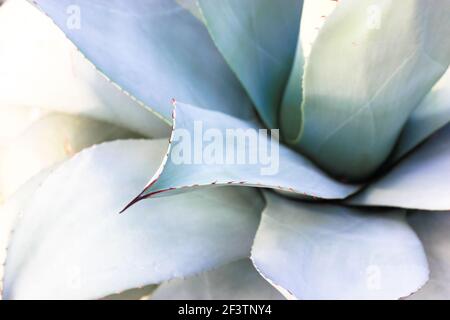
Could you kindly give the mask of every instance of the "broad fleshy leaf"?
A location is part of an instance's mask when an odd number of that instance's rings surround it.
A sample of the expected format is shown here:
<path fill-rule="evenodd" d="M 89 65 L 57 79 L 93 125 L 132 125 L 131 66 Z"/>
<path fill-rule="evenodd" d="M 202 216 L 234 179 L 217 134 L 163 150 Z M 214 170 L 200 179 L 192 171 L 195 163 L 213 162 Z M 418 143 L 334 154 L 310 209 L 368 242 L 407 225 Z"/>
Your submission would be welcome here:
<path fill-rule="evenodd" d="M 175 279 L 161 285 L 154 293 L 151 298 L 155 300 L 253 300 L 282 300 L 283 296 L 262 278 L 255 269 L 249 259 L 244 259 L 221 267 L 216 270 L 209 271 L 193 277 L 185 279 Z"/>
<path fill-rule="evenodd" d="M 6 258 L 9 241 L 15 226 L 20 216 L 24 211 L 34 195 L 35 192 L 51 172 L 54 168 L 49 168 L 44 170 L 32 178 L 19 188 L 19 190 L 4 203 L 0 205 L 0 300 L 2 297 L 2 290 L 4 271 L 4 265 Z"/>
<path fill-rule="evenodd" d="M 15 138 L 0 146 L 0 201 L 13 194 L 20 185 L 42 170 L 73 155 L 82 149 L 101 142 L 122 138 L 135 138 L 139 136 L 119 127 L 103 122 L 93 120 L 85 117 L 56 113 L 51 113 L 45 115 L 33 123 Z"/>
<path fill-rule="evenodd" d="M 176 103 L 175 124 L 166 160 L 159 169 L 157 174 L 152 178 L 143 192 L 135 201 L 154 196 L 164 196 L 170 194 L 192 190 L 198 188 L 222 185 L 233 185 L 271 188 L 286 191 L 294 195 L 308 196 L 329 199 L 342 199 L 357 191 L 360 186 L 341 183 L 329 177 L 311 163 L 308 159 L 278 143 L 276 139 L 268 137 L 267 130 L 260 131 L 256 125 L 217 112 L 202 110 L 193 106 L 182 103 Z"/>
<path fill-rule="evenodd" d="M 281 102 L 294 59 L 296 48 L 303 0 L 285 0 L 281 1 L 265 0 L 220 0 L 199 0 L 198 2 L 210 33 L 220 51 L 251 97 L 264 123 L 270 128 L 278 128 L 278 115 Z"/>
<path fill-rule="evenodd" d="M 189 12 L 172 0 L 98 0 L 94 2 L 87 0 L 35 0 L 34 3 L 52 18 L 52 19 L 85 55 L 91 61 L 114 82 L 168 120 L 171 114 L 171 98 L 180 99 L 205 108 L 213 107 L 236 116 L 247 118 L 254 116 L 251 102 L 244 90 L 214 45 L 204 25 Z M 72 15 L 66 13 L 72 8 Z"/>
<path fill-rule="evenodd" d="M 304 67 L 314 42 L 320 29 L 323 25 L 326 19 L 332 12 L 336 8 L 337 2 L 326 0 L 303 0 L 303 7 L 302 11 L 301 24 L 294 63 L 291 72 L 289 80 L 284 94 L 280 112 L 280 128 L 284 140 L 288 142 L 296 139 L 301 128 L 302 123 L 302 112 L 301 108 L 303 92 L 303 85 Z"/>
<path fill-rule="evenodd" d="M 406 221 L 404 212 L 400 210 L 383 211 L 379 210 L 359 210 L 333 205 L 297 202 L 266 193 L 268 204 L 263 213 L 261 223 L 256 235 L 252 251 L 252 259 L 257 269 L 264 277 L 289 298 L 308 299 L 395 299 L 407 296 L 422 286 L 428 280 L 428 268 L 425 253 L 418 238 Z"/>
<path fill-rule="evenodd" d="M 450 0 L 414 0 L 396 1 L 348 0 L 339 2 L 338 6 L 327 19 L 312 47 L 304 75 L 303 125 L 297 140 L 300 149 L 333 175 L 351 180 L 362 180 L 375 172 L 390 154 L 409 116 L 446 70 L 450 61 L 450 42 L 446 39 L 450 31 Z"/>
<path fill-rule="evenodd" d="M 98 72 L 66 38 L 62 32 L 43 14 L 37 10 L 25 0 L 10 0 L 0 8 L 0 86 L 1 90 L 0 101 L 0 109 L 14 107 L 38 107 L 68 113 L 83 115 L 124 127 L 146 136 L 155 137 L 166 137 L 170 131 L 170 126 L 117 88 L 107 79 Z M 70 17 L 66 12 L 71 7 L 64 7 L 64 12 L 65 19 Z"/>
<path fill-rule="evenodd" d="M 163 156 L 167 144 L 163 141 L 127 140 L 102 144 L 83 151 L 57 168 L 40 187 L 16 228 L 10 243 L 5 270 L 4 299 L 86 299 L 99 298 L 115 293 L 201 272 L 229 262 L 247 257 L 260 217 L 262 200 L 256 190 L 228 188 L 192 193 L 166 199 L 143 202 L 133 207 L 124 216 L 117 213 L 145 183 L 148 172 L 156 169 Z"/>
<path fill-rule="evenodd" d="M 348 202 L 355 205 L 399 207 L 404 208 L 443 211 L 450 210 L 450 134 L 450 126 L 449 124 L 435 134 L 424 144 L 390 170 L 386 175 L 371 184 L 360 193 L 351 198 Z"/>
<path fill-rule="evenodd" d="M 443 299 L 447 300 L 450 299 L 450 253 L 449 249 L 450 241 L 450 212 L 413 212 L 408 215 L 408 221 L 418 235 L 425 249 L 430 269 L 430 278 L 427 284 L 416 293 L 409 297 L 409 299 L 425 299 L 430 300 Z"/>
<path fill-rule="evenodd" d="M 444 75 L 428 94 L 417 108 L 412 114 L 405 126 L 392 159 L 397 160 L 413 149 L 427 138 L 450 122 L 450 72 L 449 68 Z"/>

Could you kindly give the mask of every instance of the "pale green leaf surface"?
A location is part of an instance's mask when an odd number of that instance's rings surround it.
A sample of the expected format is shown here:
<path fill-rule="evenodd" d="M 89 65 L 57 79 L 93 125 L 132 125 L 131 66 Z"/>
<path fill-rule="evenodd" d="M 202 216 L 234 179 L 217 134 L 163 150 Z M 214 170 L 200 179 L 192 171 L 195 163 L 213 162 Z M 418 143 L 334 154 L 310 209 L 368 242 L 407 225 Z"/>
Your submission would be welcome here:
<path fill-rule="evenodd" d="M 302 299 L 395 299 L 407 296 L 422 286 L 428 280 L 428 268 L 425 253 L 418 238 L 406 221 L 404 212 L 400 210 L 381 211 L 359 210 L 333 205 L 296 202 L 283 198 L 272 193 L 266 193 L 268 204 L 263 213 L 262 219 L 256 235 L 252 251 L 253 263 L 263 276 L 288 297 Z"/>
<path fill-rule="evenodd" d="M 207 27 L 220 51 L 251 97 L 264 123 L 270 128 L 278 128 L 278 115 L 281 102 L 287 81 L 289 77 L 295 54 L 300 23 L 303 0 L 284 0 L 280 1 L 266 0 L 223 0 L 219 1 L 211 0 L 199 0 L 198 4 L 205 19 Z"/>
<path fill-rule="evenodd" d="M 385 175 L 364 189 L 348 201 L 351 204 L 367 206 L 382 206 L 429 210 L 444 211 L 450 210 L 450 134 L 450 125 L 448 125 L 435 134 L 412 154 L 400 162 L 395 166 Z"/>
<path fill-rule="evenodd" d="M 303 92 L 303 85 L 304 67 L 314 42 L 320 29 L 328 17 L 336 7 L 337 3 L 329 0 L 303 0 L 303 5 L 300 29 L 295 58 L 288 83 L 284 94 L 280 112 L 280 127 L 283 138 L 288 142 L 296 139 L 301 128 L 302 122 L 302 112 L 301 108 Z"/>
<path fill-rule="evenodd" d="M 117 84 L 168 120 L 171 114 L 171 98 L 180 99 L 205 108 L 215 107 L 219 110 L 244 118 L 249 118 L 254 116 L 251 102 L 244 90 L 214 45 L 204 25 L 189 12 L 172 0 L 99 0 L 94 2 L 87 0 L 36 0 L 35 2 L 63 31 L 74 44 L 104 73 Z M 80 28 L 73 28 L 68 21 L 69 17 L 66 11 L 68 7 L 75 8 L 80 12 Z"/>
<path fill-rule="evenodd" d="M 40 187 L 16 228 L 10 243 L 5 270 L 4 299 L 94 299 L 178 277 L 183 277 L 198 273 L 235 260 L 248 257 L 251 245 L 260 217 L 262 200 L 258 192 L 251 189 L 226 188 L 139 203 L 121 216 L 117 213 L 145 183 L 147 174 L 156 169 L 163 156 L 167 144 L 163 141 L 127 140 L 102 144 L 83 151 L 57 168 Z"/>
<path fill-rule="evenodd" d="M 83 115 L 124 127 L 149 137 L 166 137 L 171 127 L 118 89 L 97 71 L 78 51 L 75 47 L 53 23 L 50 19 L 40 12 L 25 0 L 13 0 L 7 2 L 0 10 L 0 108 L 22 107 L 33 108 L 38 107 L 78 115 Z"/>
<path fill-rule="evenodd" d="M 271 188 L 286 191 L 294 194 L 329 199 L 342 199 L 357 191 L 360 186 L 341 183 L 329 177 L 311 163 L 308 159 L 278 143 L 276 139 L 269 139 L 264 133 L 256 140 L 250 137 L 258 134 L 258 126 L 217 112 L 202 110 L 193 106 L 182 103 L 177 103 L 175 125 L 166 163 L 161 166 L 158 174 L 153 177 L 139 199 L 152 196 L 156 197 L 191 190 L 198 188 L 222 185 L 234 185 Z M 235 130 L 229 135 L 238 134 L 241 139 L 227 138 L 227 130 Z M 209 149 L 209 145 L 220 146 L 215 154 L 213 147 Z M 247 160 L 238 163 L 239 154 Z M 252 156 L 256 159 L 253 163 L 249 160 Z M 228 161 L 232 156 L 235 161 Z M 205 119 L 200 122 L 196 119 Z"/>
<path fill-rule="evenodd" d="M 303 127 L 298 137 L 299 148 L 333 175 L 353 180 L 364 179 L 376 171 L 392 151 L 404 125 L 412 112 L 446 70 L 450 61 L 450 43 L 446 37 L 450 32 L 450 0 L 413 0 L 395 1 L 350 0 L 339 2 L 338 6 L 327 19 L 312 47 L 306 66 L 304 78 Z"/>
<path fill-rule="evenodd" d="M 450 253 L 449 249 L 450 243 L 450 212 L 413 212 L 408 215 L 408 221 L 418 235 L 425 249 L 430 269 L 430 278 L 426 285 L 417 292 L 410 296 L 408 299 L 431 300 L 446 300 L 450 299 Z"/>
<path fill-rule="evenodd" d="M 218 268 L 218 269 L 206 272 L 196 276 L 184 279 L 175 279 L 162 284 L 154 293 L 151 298 L 155 300 L 282 300 L 283 296 L 262 278 L 254 268 L 249 259 L 234 262 Z"/>

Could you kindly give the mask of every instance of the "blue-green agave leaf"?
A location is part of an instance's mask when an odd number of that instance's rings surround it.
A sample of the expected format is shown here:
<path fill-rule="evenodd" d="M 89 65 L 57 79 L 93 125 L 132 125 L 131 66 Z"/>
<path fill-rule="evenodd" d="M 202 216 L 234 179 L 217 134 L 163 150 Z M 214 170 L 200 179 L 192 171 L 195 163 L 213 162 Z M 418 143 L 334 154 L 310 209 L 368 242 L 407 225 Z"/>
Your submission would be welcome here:
<path fill-rule="evenodd" d="M 296 138 L 301 122 L 302 113 L 300 108 L 302 100 L 303 89 L 302 88 L 304 67 L 305 59 L 301 39 L 299 38 L 297 43 L 297 47 L 293 65 L 287 85 L 284 92 L 279 114 L 279 123 L 281 130 L 282 138 L 287 141 L 291 140 Z"/>
<path fill-rule="evenodd" d="M 149 137 L 166 137 L 170 131 L 170 126 L 137 102 L 122 92 L 97 71 L 92 65 L 48 18 L 24 0 L 7 1 L 0 9 L 0 84 L 2 90 L 0 97 L 0 110 L 7 112 L 12 108 L 34 108 L 38 107 L 71 114 L 88 116 L 95 119 L 108 122 L 134 131 Z"/>
<path fill-rule="evenodd" d="M 197 273 L 249 256 L 251 244 L 260 218 L 263 202 L 257 191 L 250 189 L 225 188 L 221 190 L 212 190 L 137 204 L 124 215 L 118 215 L 119 211 L 145 183 L 148 170 L 156 170 L 163 156 L 166 145 L 165 141 L 123 140 L 99 145 L 83 151 L 54 170 L 36 192 L 15 230 L 9 246 L 5 270 L 4 299 L 93 299 L 135 288 Z"/>
<path fill-rule="evenodd" d="M 259 131 L 258 125 L 253 123 L 244 121 L 218 112 L 202 110 L 196 107 L 180 102 L 176 102 L 175 125 L 171 139 L 166 160 L 141 194 L 134 202 L 149 197 L 157 197 L 207 187 L 230 185 L 260 187 L 271 188 L 288 192 L 294 195 L 308 196 L 329 199 L 342 199 L 359 190 L 361 186 L 341 183 L 329 177 L 325 174 L 306 158 L 279 143 L 277 138 L 267 136 L 267 130 Z M 245 161 L 238 162 L 239 155 L 245 157 Z M 208 148 L 211 144 L 221 148 Z M 254 162 L 249 160 L 254 155 Z M 241 138 L 236 139 L 235 134 Z"/>
<path fill-rule="evenodd" d="M 264 123 L 270 128 L 278 128 L 278 115 L 281 102 L 287 81 L 289 77 L 295 54 L 299 29 L 303 0 L 284 0 L 280 1 L 266 0 L 199 0 L 198 4 L 205 19 L 207 27 L 220 51 L 251 97 Z"/>
<path fill-rule="evenodd" d="M 423 100 L 417 108 L 412 114 L 405 126 L 398 142 L 398 145 L 392 157 L 393 161 L 397 160 L 403 156 L 414 148 L 435 132 L 445 126 L 450 120 L 450 70 L 449 69 Z"/>
<path fill-rule="evenodd" d="M 348 0 L 340 2 L 335 10 L 327 19 L 312 47 L 306 66 L 304 80 L 302 129 L 293 144 L 298 143 L 299 148 L 333 175 L 351 180 L 365 179 L 375 172 L 390 154 L 409 116 L 446 70 L 450 61 L 450 43 L 446 37 L 450 32 L 450 0 L 412 0 L 398 1 Z"/>
<path fill-rule="evenodd" d="M 308 299 L 395 299 L 406 296 L 418 290 L 428 279 L 428 265 L 422 245 L 411 227 L 407 224 L 404 212 L 400 210 L 385 211 L 381 210 L 364 211 L 333 205 L 297 202 L 267 193 L 268 204 L 263 213 L 262 219 L 256 235 L 252 251 L 252 260 L 258 271 L 281 292 L 289 298 Z"/>
<path fill-rule="evenodd" d="M 413 212 L 408 215 L 408 221 L 418 235 L 425 249 L 430 269 L 430 278 L 426 285 L 417 292 L 409 297 L 409 299 L 430 300 L 444 299 L 446 300 L 450 299 L 450 253 L 449 249 L 450 239 L 450 212 Z"/>
<path fill-rule="evenodd" d="M 394 167 L 384 176 L 371 184 L 359 194 L 349 200 L 349 203 L 358 205 L 369 206 L 382 206 L 429 210 L 444 211 L 450 210 L 450 134 L 450 125 L 448 125 L 431 137 L 425 144 L 421 146 L 412 154 L 408 157 L 404 159 Z"/>
<path fill-rule="evenodd" d="M 262 278 L 253 266 L 249 259 L 244 259 L 226 265 L 214 270 L 206 272 L 191 278 L 183 279 L 175 279 L 162 284 L 154 293 L 151 298 L 157 300 L 261 300 L 282 300 L 283 296 Z"/>
<path fill-rule="evenodd" d="M 204 108 L 213 106 L 219 110 L 239 117 L 248 118 L 253 116 L 252 104 L 245 91 L 220 54 L 211 39 L 204 25 L 189 12 L 172 0 L 99 0 L 95 1 L 83 0 L 37 0 L 32 2 L 50 16 L 57 25 L 80 50 L 96 67 L 124 90 L 130 93 L 165 118 L 170 121 L 171 106 L 170 102 L 172 98 L 184 100 Z"/>

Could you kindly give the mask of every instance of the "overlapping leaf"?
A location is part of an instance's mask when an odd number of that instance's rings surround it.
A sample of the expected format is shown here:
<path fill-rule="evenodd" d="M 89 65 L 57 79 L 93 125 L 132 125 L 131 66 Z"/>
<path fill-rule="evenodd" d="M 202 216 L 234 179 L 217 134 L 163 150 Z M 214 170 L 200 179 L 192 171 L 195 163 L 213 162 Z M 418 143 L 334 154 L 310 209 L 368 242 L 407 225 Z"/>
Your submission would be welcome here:
<path fill-rule="evenodd" d="M 305 63 L 309 55 L 314 42 L 320 29 L 328 17 L 336 7 L 337 2 L 326 0 L 303 0 L 303 4 L 301 24 L 297 45 L 296 53 L 289 80 L 285 90 L 280 112 L 280 127 L 282 135 L 285 141 L 290 142 L 296 139 L 301 128 L 302 122 L 302 112 L 301 107 L 303 96 L 303 80 Z"/>
<path fill-rule="evenodd" d="M 382 206 L 397 207 L 428 210 L 441 210 L 445 211 L 450 209 L 450 183 L 450 126 L 448 125 L 437 133 L 429 140 L 412 154 L 392 168 L 388 173 L 378 180 L 372 183 L 365 189 L 353 198 L 348 201 L 353 204 L 368 206 Z"/>
<path fill-rule="evenodd" d="M 330 178 L 308 160 L 297 153 L 280 144 L 273 138 L 267 137 L 267 131 L 260 132 L 256 125 L 216 112 L 204 110 L 179 102 L 176 109 L 175 128 L 166 161 L 150 181 L 147 188 L 136 200 L 154 196 L 161 196 L 195 189 L 201 187 L 210 187 L 220 185 L 233 185 L 271 188 L 286 191 L 296 195 L 315 197 L 327 199 L 342 199 L 358 190 L 360 186 L 341 183 Z M 198 121 L 195 119 L 208 119 Z"/>
<path fill-rule="evenodd" d="M 406 222 L 404 213 L 400 210 L 384 211 L 358 210 L 332 205 L 296 202 L 267 193 L 268 205 L 264 211 L 260 226 L 257 233 L 252 251 L 252 259 L 256 267 L 264 277 L 289 298 L 310 299 L 395 299 L 406 296 L 418 290 L 428 279 L 428 268 L 425 254 L 418 238 Z"/>
<path fill-rule="evenodd" d="M 284 91 L 294 59 L 296 48 L 303 0 L 285 0 L 281 1 L 265 0 L 223 0 L 219 1 L 211 0 L 199 0 L 198 3 L 200 7 L 208 29 L 214 41 L 230 66 L 248 92 L 265 124 L 270 128 L 278 128 L 278 114 Z"/>
<path fill-rule="evenodd" d="M 155 170 L 164 154 L 165 142 L 161 141 L 130 140 L 107 143 L 85 150 L 55 170 L 40 187 L 16 228 L 8 249 L 4 287 L 4 299 L 26 299 L 30 298 L 49 299 L 93 299 L 135 288 L 201 272 L 229 262 L 247 257 L 260 217 L 262 201 L 257 191 L 249 189 L 237 189 L 228 188 L 184 195 L 167 199 L 144 202 L 133 207 L 124 215 L 118 215 L 119 211 L 142 186 L 149 170 Z"/>
<path fill-rule="evenodd" d="M 171 300 L 175 299 L 184 300 L 276 300 L 284 299 L 282 295 L 265 281 L 258 273 L 248 259 L 234 262 L 214 270 L 186 279 L 175 279 L 161 285 L 152 296 L 152 299 L 161 300 Z"/>
<path fill-rule="evenodd" d="M 38 107 L 78 115 L 84 115 L 99 120 L 106 121 L 150 137 L 165 137 L 171 127 L 114 86 L 91 65 L 66 38 L 62 32 L 42 13 L 37 10 L 25 0 L 13 0 L 7 2 L 0 10 L 0 85 L 2 89 L 0 97 L 0 109 L 24 107 L 33 108 Z M 68 18 L 65 8 L 63 17 Z"/>
<path fill-rule="evenodd" d="M 88 0 L 35 0 L 34 3 L 47 13 L 90 61 L 117 84 L 170 121 L 171 107 L 170 102 L 172 98 L 181 99 L 205 108 L 213 108 L 244 118 L 253 117 L 252 104 L 241 86 L 214 45 L 204 25 L 189 12 L 172 0 L 101 0 L 93 2 Z M 73 14 L 67 15 L 69 8 Z"/>
<path fill-rule="evenodd" d="M 398 145 L 392 157 L 393 161 L 397 160 L 403 156 L 414 148 L 435 132 L 450 122 L 450 69 L 445 74 L 427 95 L 411 116 L 405 126 L 398 142 Z"/>
<path fill-rule="evenodd" d="M 425 1 L 417 0 L 393 1 L 349 0 L 340 2 L 333 14 L 327 19 L 314 44 L 306 66 L 304 78 L 303 125 L 297 140 L 299 147 L 311 157 L 322 167 L 337 176 L 355 180 L 367 178 L 383 163 L 391 152 L 410 114 L 447 69 L 450 61 L 450 44 L 446 35 L 450 33 L 450 2 L 438 0 Z"/>

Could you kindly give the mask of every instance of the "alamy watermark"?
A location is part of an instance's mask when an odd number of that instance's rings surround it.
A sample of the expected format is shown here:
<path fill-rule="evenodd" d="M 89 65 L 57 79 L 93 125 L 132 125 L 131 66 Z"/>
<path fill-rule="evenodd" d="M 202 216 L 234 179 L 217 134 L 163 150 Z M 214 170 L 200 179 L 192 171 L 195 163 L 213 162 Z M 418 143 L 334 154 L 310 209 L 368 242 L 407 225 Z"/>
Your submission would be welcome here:
<path fill-rule="evenodd" d="M 69 30 L 80 30 L 81 28 L 81 10 L 80 6 L 76 5 L 70 5 L 66 8 L 66 12 L 68 16 L 66 21 L 66 25 Z"/>
<path fill-rule="evenodd" d="M 378 30 L 381 28 L 382 12 L 382 11 L 379 5 L 373 4 L 374 5 L 370 5 L 367 9 L 367 16 L 366 25 L 369 30 Z"/>
<path fill-rule="evenodd" d="M 173 164 L 178 165 L 184 164 L 205 165 L 243 165 L 258 166 L 261 175 L 274 175 L 278 173 L 279 169 L 279 143 L 278 139 L 279 133 L 278 129 L 233 128 L 222 130 L 215 128 L 204 128 L 203 121 L 195 121 L 193 131 L 181 128 L 174 130 L 173 137 L 173 145 L 171 155 L 171 160 Z"/>

